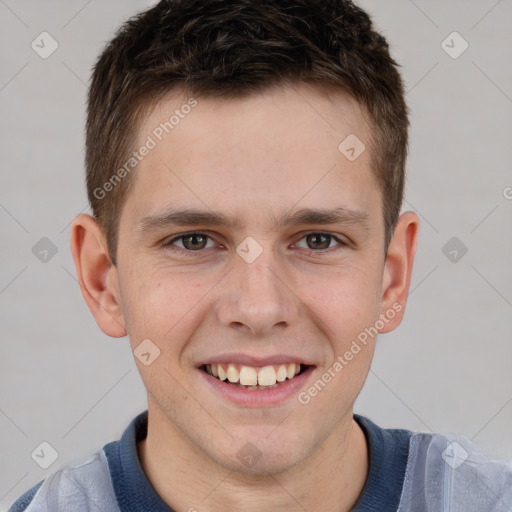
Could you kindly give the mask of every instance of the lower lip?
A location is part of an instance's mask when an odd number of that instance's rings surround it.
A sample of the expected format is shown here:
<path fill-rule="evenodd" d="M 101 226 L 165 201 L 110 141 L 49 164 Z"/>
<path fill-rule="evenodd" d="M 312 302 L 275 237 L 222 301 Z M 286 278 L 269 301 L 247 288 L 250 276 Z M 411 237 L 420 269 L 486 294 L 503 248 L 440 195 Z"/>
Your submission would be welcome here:
<path fill-rule="evenodd" d="M 288 379 L 274 388 L 266 389 L 247 389 L 229 384 L 208 374 L 200 368 L 198 370 L 202 377 L 211 388 L 225 399 L 239 406 L 250 407 L 264 407 L 268 406 L 279 405 L 294 396 L 296 396 L 305 385 L 315 368 L 314 366 L 309 366 L 304 372 L 292 379 Z"/>

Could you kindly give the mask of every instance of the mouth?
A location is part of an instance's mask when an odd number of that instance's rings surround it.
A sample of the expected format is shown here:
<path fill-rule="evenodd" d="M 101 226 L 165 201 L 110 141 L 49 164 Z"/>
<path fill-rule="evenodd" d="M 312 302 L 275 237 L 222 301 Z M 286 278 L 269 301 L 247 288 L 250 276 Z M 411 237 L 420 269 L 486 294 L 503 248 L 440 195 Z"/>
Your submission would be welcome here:
<path fill-rule="evenodd" d="M 261 367 L 250 366 L 233 363 L 221 363 L 203 364 L 200 368 L 202 371 L 220 381 L 235 387 L 242 388 L 248 390 L 267 390 L 279 387 L 288 382 L 293 380 L 308 370 L 309 365 L 302 364 L 297 362 L 290 362 L 276 365 L 269 365 Z"/>

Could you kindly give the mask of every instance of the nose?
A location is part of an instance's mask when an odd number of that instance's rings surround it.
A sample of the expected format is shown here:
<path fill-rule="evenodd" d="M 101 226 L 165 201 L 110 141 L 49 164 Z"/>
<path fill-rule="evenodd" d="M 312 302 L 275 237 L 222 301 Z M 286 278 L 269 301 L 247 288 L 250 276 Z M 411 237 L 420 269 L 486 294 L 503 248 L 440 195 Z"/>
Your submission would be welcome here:
<path fill-rule="evenodd" d="M 290 326 L 298 317 L 298 297 L 294 294 L 290 277 L 285 273 L 274 256 L 274 251 L 267 249 L 254 261 L 250 264 L 236 254 L 234 267 L 227 277 L 228 281 L 223 288 L 217 310 L 218 318 L 222 325 L 257 336 L 269 335 Z"/>

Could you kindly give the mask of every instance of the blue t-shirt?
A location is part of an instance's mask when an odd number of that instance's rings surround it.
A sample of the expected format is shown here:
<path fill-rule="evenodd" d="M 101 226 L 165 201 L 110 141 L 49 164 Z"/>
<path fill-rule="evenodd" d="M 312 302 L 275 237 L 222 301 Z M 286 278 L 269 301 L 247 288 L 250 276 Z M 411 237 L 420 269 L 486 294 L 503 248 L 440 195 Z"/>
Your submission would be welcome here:
<path fill-rule="evenodd" d="M 444 512 L 448 511 L 473 512 L 512 512 L 512 466 L 495 461 L 485 456 L 465 438 L 440 434 L 418 433 L 400 429 L 382 429 L 367 418 L 355 414 L 355 419 L 365 434 L 369 455 L 369 471 L 365 485 L 353 512 Z M 137 443 L 147 436 L 147 410 L 136 417 L 127 428 L 119 441 L 110 443 L 83 464 L 54 473 L 28 491 L 13 504 L 8 512 L 54 512 L 63 510 L 77 512 L 99 511 L 106 512 L 174 512 L 158 495 L 145 475 L 138 457 Z"/>

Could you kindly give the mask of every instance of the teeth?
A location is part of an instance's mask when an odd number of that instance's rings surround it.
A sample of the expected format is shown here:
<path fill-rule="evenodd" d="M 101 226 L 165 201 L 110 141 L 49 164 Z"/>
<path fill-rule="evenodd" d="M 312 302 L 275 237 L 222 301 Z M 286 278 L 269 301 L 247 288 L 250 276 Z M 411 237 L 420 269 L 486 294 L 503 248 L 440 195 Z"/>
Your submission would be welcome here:
<path fill-rule="evenodd" d="M 239 376 L 240 376 L 239 372 L 233 364 L 228 364 L 227 373 L 227 377 L 230 383 L 237 383 L 239 380 Z"/>
<path fill-rule="evenodd" d="M 250 386 L 256 385 L 258 382 L 258 375 L 255 369 L 251 367 L 246 366 L 242 366 L 240 370 L 240 384 Z M 260 374 L 261 376 L 261 369 Z"/>
<path fill-rule="evenodd" d="M 225 369 L 220 365 L 215 364 L 211 366 L 217 368 L 218 376 L 218 378 L 222 381 L 226 380 L 227 379 L 227 375 Z M 213 371 L 212 372 L 213 374 Z"/>
<path fill-rule="evenodd" d="M 287 370 L 286 365 L 280 365 L 277 372 L 276 376 L 276 380 L 279 382 L 283 382 L 287 377 Z"/>
<path fill-rule="evenodd" d="M 259 389 L 262 387 L 275 387 L 279 383 L 283 382 L 287 379 L 291 379 L 300 372 L 301 365 L 298 363 L 282 364 L 278 366 L 268 366 L 257 368 L 246 366 L 235 365 L 234 363 L 224 364 L 213 363 L 205 365 L 205 371 L 222 381 L 228 380 L 229 382 L 240 386 L 244 386 L 248 389 Z"/>
<path fill-rule="evenodd" d="M 270 386 L 276 384 L 276 373 L 273 366 L 265 366 L 259 370 L 258 375 L 258 384 L 261 386 Z"/>

